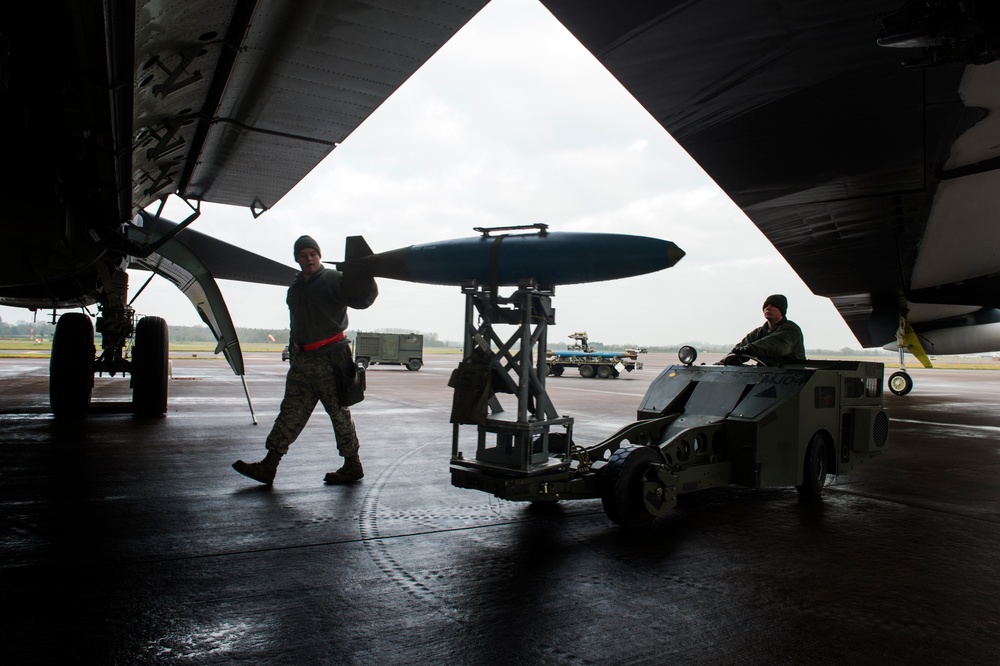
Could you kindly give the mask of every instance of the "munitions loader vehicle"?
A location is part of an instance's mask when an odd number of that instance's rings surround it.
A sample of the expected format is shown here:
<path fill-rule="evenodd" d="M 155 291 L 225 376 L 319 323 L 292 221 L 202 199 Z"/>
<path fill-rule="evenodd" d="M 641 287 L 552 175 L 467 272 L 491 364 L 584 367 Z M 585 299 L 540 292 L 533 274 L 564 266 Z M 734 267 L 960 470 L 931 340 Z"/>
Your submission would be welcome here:
<path fill-rule="evenodd" d="M 480 427 L 474 456 L 466 457 L 455 440 L 451 463 L 452 485 L 480 490 L 508 500 L 536 502 L 600 498 L 608 518 L 624 527 L 641 527 L 668 513 L 681 494 L 731 484 L 755 488 L 795 486 L 800 494 L 811 499 L 821 495 L 828 476 L 846 473 L 887 449 L 889 418 L 882 404 L 883 364 L 871 362 L 818 360 L 776 367 L 757 365 L 695 365 L 697 351 L 687 346 L 679 354 L 681 363 L 665 369 L 650 385 L 637 410 L 637 420 L 595 446 L 581 446 L 572 441 L 572 418 L 557 417 L 542 428 L 537 420 L 529 422 L 532 437 L 523 437 L 515 423 L 506 428 L 495 419 Z"/>

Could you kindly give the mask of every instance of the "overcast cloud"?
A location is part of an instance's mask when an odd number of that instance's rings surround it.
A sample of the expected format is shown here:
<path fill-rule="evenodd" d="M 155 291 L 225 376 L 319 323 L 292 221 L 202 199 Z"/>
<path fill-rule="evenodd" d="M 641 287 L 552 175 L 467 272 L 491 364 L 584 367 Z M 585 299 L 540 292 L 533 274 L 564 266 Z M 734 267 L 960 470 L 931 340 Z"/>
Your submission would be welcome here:
<path fill-rule="evenodd" d="M 474 235 L 473 227 L 544 222 L 554 231 L 601 231 L 652 236 L 672 240 L 688 254 L 676 267 L 651 275 L 598 284 L 558 287 L 554 301 L 557 324 L 549 330 L 550 345 L 558 344 L 574 331 L 587 330 L 594 341 L 653 345 L 695 341 L 730 344 L 762 322 L 761 305 L 766 295 L 780 291 L 789 297 L 789 317 L 802 325 L 808 349 L 858 347 L 857 341 L 828 299 L 815 297 L 756 228 L 652 118 L 543 7 L 533 0 L 494 0 L 271 211 L 254 221 L 247 210 L 206 204 L 194 228 L 293 266 L 291 244 L 302 233 L 318 239 L 325 260 L 341 260 L 345 236 L 362 234 L 376 252 L 424 242 Z M 399 329 L 436 333 L 443 339 L 461 340 L 464 301 L 458 288 L 418 285 L 382 279 L 379 299 L 368 311 L 351 311 L 352 330 Z M 221 282 L 237 327 L 287 327 L 284 288 Z M 164 316 L 172 324 L 200 324 L 192 305 L 170 284 L 157 277 L 135 304 L 142 313 Z M 4 320 L 28 319 L 27 311 L 1 308 Z M 166 216 L 182 220 L 187 208 L 171 205 Z M 135 272 L 130 286 L 136 290 L 149 274 Z"/>

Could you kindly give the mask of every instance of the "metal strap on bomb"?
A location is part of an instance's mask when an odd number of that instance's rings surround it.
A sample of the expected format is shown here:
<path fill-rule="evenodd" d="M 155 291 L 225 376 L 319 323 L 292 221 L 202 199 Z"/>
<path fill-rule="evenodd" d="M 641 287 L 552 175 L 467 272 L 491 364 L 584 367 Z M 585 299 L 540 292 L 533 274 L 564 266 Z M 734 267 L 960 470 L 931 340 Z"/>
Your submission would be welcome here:
<path fill-rule="evenodd" d="M 493 306 L 497 307 L 497 292 L 499 280 L 499 256 L 500 244 L 509 234 L 503 234 L 495 237 L 490 250 L 489 264 L 491 300 Z M 539 235 L 544 237 L 547 233 L 548 225 L 543 223 L 534 223 L 536 224 L 493 227 L 474 227 L 474 231 L 480 232 L 484 238 L 490 237 L 491 232 L 500 231 L 517 231 L 533 229 L 537 230 Z"/>

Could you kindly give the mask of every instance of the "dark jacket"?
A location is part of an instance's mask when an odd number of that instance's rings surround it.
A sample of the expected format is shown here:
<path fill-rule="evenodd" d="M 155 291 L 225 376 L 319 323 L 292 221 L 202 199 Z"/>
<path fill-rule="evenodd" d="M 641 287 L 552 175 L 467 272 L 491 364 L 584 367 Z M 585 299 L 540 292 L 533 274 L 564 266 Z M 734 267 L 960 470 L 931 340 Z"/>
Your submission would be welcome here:
<path fill-rule="evenodd" d="M 787 319 L 783 319 L 773 330 L 768 328 L 767 323 L 747 334 L 738 346 L 746 346 L 748 354 L 758 359 L 768 366 L 774 366 L 785 363 L 801 362 L 806 360 L 805 350 L 802 331 L 798 325 Z"/>
<path fill-rule="evenodd" d="M 371 276 L 354 276 L 347 278 L 339 271 L 324 266 L 307 281 L 300 272 L 289 288 L 286 300 L 290 315 L 290 344 L 299 346 L 327 339 L 345 331 L 348 326 L 347 308 L 365 309 L 375 301 L 378 291 L 375 281 Z"/>

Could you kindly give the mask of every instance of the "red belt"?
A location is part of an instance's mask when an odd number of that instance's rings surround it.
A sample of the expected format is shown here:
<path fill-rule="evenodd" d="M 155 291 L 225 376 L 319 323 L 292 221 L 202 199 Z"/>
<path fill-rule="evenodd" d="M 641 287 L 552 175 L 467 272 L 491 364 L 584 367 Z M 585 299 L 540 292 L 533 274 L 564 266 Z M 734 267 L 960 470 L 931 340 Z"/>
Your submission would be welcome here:
<path fill-rule="evenodd" d="M 345 339 L 345 333 L 341 332 L 336 335 L 326 339 L 319 341 L 308 343 L 300 347 L 301 350 L 309 352 L 314 351 L 330 344 L 338 342 Z"/>

